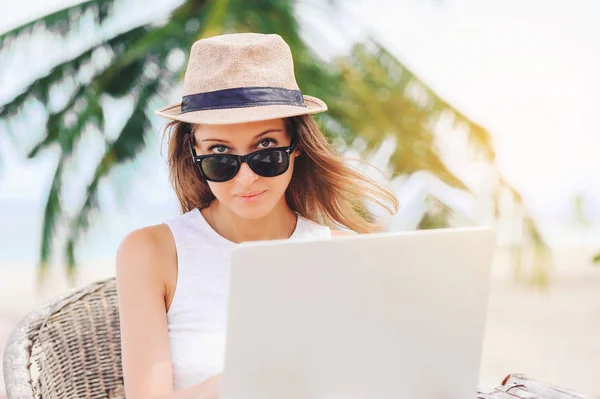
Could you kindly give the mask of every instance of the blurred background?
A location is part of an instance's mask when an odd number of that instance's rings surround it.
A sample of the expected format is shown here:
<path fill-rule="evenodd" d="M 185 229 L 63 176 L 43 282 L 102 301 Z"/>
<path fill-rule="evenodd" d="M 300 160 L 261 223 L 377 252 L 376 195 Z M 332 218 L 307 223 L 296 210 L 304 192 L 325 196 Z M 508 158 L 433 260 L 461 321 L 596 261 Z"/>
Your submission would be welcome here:
<path fill-rule="evenodd" d="M 42 302 L 64 290 L 114 275 L 114 255 L 121 239 L 133 229 L 161 222 L 179 213 L 177 200 L 169 184 L 161 129 L 164 123 L 151 110 L 181 100 L 182 80 L 190 47 L 198 38 L 229 32 L 250 31 L 281 34 L 291 46 L 301 91 L 322 98 L 331 110 L 318 118 L 338 149 L 350 156 L 361 156 L 388 173 L 403 208 L 388 224 L 390 231 L 481 225 L 496 226 L 498 237 L 479 386 L 498 386 L 506 374 L 519 372 L 584 393 L 600 396 L 600 239 L 600 136 L 598 117 L 600 82 L 600 3 L 593 0 L 518 1 L 432 0 L 255 0 L 103 0 L 77 1 L 3 0 L 0 23 L 0 353 L 17 322 Z M 0 375 L 0 398 L 5 393 Z"/>

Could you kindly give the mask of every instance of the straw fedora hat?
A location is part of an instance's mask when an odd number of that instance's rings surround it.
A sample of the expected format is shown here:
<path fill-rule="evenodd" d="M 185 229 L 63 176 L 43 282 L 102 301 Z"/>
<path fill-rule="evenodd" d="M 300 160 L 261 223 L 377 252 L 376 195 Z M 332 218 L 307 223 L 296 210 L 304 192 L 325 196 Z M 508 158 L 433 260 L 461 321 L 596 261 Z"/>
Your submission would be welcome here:
<path fill-rule="evenodd" d="M 157 109 L 154 113 L 168 119 L 201 124 L 231 124 L 280 118 L 326 111 L 328 106 L 321 100 L 301 93 L 295 78 L 292 54 L 288 44 L 277 34 L 237 33 L 206 38 L 196 41 L 192 46 L 184 80 L 184 93 L 181 102 Z"/>

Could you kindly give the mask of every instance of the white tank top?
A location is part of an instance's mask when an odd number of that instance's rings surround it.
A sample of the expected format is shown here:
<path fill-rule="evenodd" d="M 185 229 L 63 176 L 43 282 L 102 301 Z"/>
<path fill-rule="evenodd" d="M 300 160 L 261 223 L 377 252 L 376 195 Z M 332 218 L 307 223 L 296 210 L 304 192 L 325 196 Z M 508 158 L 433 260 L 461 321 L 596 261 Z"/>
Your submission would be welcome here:
<path fill-rule="evenodd" d="M 199 383 L 211 376 L 223 372 L 225 341 L 230 259 L 231 250 L 237 245 L 216 233 L 207 222 L 198 208 L 165 221 L 171 230 L 175 241 L 178 263 L 178 274 L 175 292 L 167 317 L 173 372 L 173 386 L 176 391 Z M 331 238 L 331 229 L 299 216 L 296 227 L 290 239 L 305 238 Z"/>

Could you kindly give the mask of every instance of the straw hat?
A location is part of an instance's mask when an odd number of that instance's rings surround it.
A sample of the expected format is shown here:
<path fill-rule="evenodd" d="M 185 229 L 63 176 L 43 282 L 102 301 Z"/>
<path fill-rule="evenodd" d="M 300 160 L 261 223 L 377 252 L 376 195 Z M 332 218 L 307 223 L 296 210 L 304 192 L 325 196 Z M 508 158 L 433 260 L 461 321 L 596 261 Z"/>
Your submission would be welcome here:
<path fill-rule="evenodd" d="M 231 124 L 287 117 L 322 112 L 327 110 L 326 104 L 320 99 L 302 94 L 295 79 L 293 60 L 289 45 L 277 34 L 237 33 L 217 36 L 198 40 L 192 46 L 184 80 L 184 94 L 181 102 L 163 107 L 155 111 L 156 114 L 169 119 L 202 124 Z"/>

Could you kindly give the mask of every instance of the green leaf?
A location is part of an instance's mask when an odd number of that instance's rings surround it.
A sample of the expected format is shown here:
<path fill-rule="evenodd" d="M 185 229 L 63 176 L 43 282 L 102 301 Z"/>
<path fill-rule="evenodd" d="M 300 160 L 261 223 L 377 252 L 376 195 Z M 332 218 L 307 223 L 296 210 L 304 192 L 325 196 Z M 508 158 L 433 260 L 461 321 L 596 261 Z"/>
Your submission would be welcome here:
<path fill-rule="evenodd" d="M 128 95 L 131 90 L 136 87 L 139 79 L 143 74 L 147 59 L 141 58 L 130 63 L 130 64 L 123 66 L 115 64 L 107 69 L 98 79 L 98 84 L 102 86 L 102 91 L 116 98 L 122 97 Z"/>
<path fill-rule="evenodd" d="M 86 190 L 86 196 L 70 227 L 65 253 L 67 262 L 67 273 L 72 273 L 76 266 L 75 248 L 80 235 L 89 229 L 90 215 L 93 211 L 98 209 L 98 189 L 101 182 L 114 168 L 131 160 L 145 147 L 145 133 L 151 125 L 146 113 L 146 108 L 151 99 L 159 89 L 159 80 L 154 80 L 141 88 L 134 110 L 116 140 L 109 145 L 94 173 L 92 180 Z"/>
<path fill-rule="evenodd" d="M 78 55 L 53 67 L 47 75 L 35 80 L 19 94 L 0 108 L 0 119 L 9 119 L 14 117 L 21 112 L 26 102 L 33 98 L 37 98 L 43 105 L 48 106 L 48 97 L 50 89 L 55 85 L 62 83 L 63 79 L 73 76 L 77 76 L 80 68 L 90 61 L 94 51 L 103 48 L 109 50 L 113 60 L 122 55 L 129 46 L 138 39 L 146 32 L 146 28 L 142 26 L 133 28 L 110 39 L 99 43 L 84 51 Z"/>
<path fill-rule="evenodd" d="M 114 4 L 114 0 L 88 0 L 73 6 L 62 9 L 14 28 L 0 36 L 0 51 L 9 46 L 12 41 L 25 34 L 30 33 L 36 29 L 43 29 L 50 32 L 59 34 L 63 36 L 67 36 L 79 22 L 81 17 L 87 13 L 91 13 L 95 22 L 100 26 L 104 23 L 112 10 Z"/>
<path fill-rule="evenodd" d="M 102 133 L 104 126 L 104 116 L 102 108 L 99 102 L 99 97 L 95 91 L 94 85 L 85 87 L 81 85 L 63 109 L 56 113 L 49 115 L 46 125 L 46 136 L 38 143 L 33 148 L 28 155 L 30 159 L 38 155 L 39 152 L 57 142 L 61 148 L 63 156 L 67 157 L 71 155 L 75 146 L 79 140 L 86 127 L 93 126 Z M 66 119 L 69 115 L 76 118 L 74 123 L 67 123 Z"/>
<path fill-rule="evenodd" d="M 61 156 L 57 164 L 47 199 L 44 212 L 44 217 L 42 231 L 40 262 L 40 268 L 43 272 L 47 268 L 49 259 L 51 254 L 51 250 L 57 221 L 60 217 L 61 211 L 60 193 L 62 188 L 62 175 L 63 171 L 64 157 Z"/>

